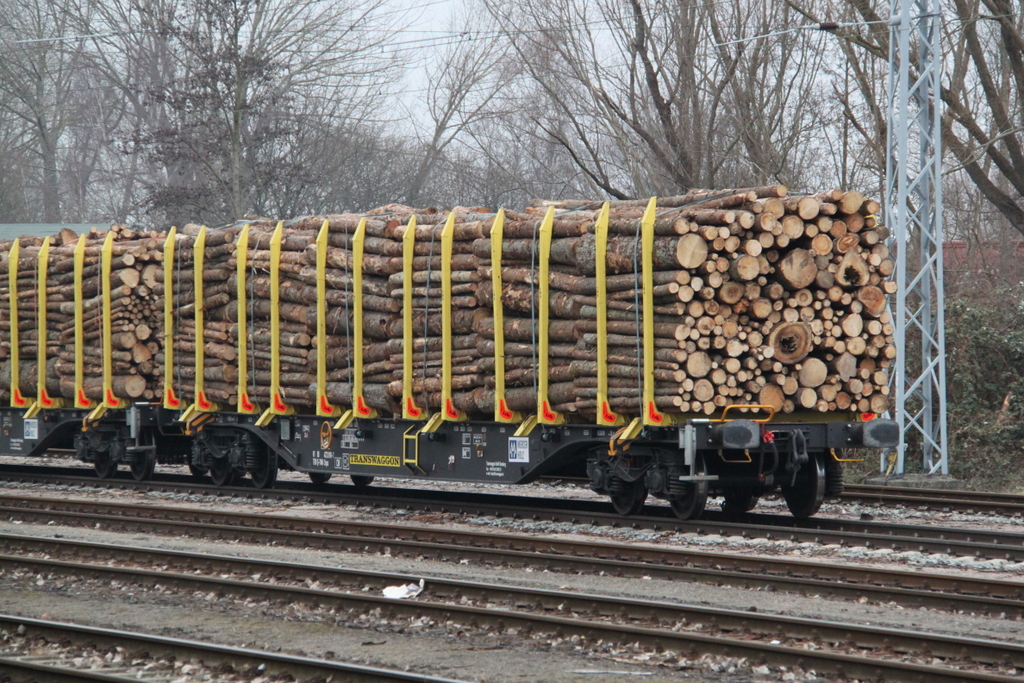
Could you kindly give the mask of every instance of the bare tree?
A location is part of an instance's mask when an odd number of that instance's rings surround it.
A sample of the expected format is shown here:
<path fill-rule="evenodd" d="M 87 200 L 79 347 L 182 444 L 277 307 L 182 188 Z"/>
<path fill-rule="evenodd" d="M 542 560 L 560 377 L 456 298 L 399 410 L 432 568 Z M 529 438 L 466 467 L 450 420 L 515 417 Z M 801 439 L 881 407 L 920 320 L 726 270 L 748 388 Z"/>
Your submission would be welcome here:
<path fill-rule="evenodd" d="M 462 34 L 463 39 L 447 47 L 436 62 L 427 67 L 425 105 L 430 119 L 420 158 L 406 195 L 406 202 L 415 205 L 421 201 L 430 175 L 450 147 L 466 134 L 474 126 L 487 119 L 499 116 L 503 113 L 494 105 L 498 96 L 511 80 L 510 72 L 502 67 L 503 58 L 508 49 L 505 41 L 484 39 L 472 29 L 481 24 L 481 18 L 469 12 L 461 21 L 461 26 L 452 29 Z"/>
<path fill-rule="evenodd" d="M 61 139 L 68 124 L 69 104 L 75 96 L 72 86 L 75 71 L 74 64 L 81 47 L 81 41 L 62 40 L 69 35 L 69 14 L 65 2 L 45 0 L 11 0 L 0 4 L 0 43 L 3 53 L 0 63 L 0 107 L 20 120 L 31 139 L 41 172 L 38 176 L 41 189 L 42 218 L 50 223 L 61 220 L 60 187 L 58 160 Z"/>
<path fill-rule="evenodd" d="M 30 208 L 31 202 L 26 185 L 25 171 L 32 166 L 30 145 L 26 144 L 26 137 L 23 133 L 25 125 L 19 118 L 9 113 L 6 107 L 0 107 L 0 222 L 29 222 L 37 218 Z"/>
<path fill-rule="evenodd" d="M 344 120 L 368 115 L 371 97 L 389 82 L 395 64 L 381 49 L 394 22 L 383 10 L 383 0 L 350 0 L 328 3 L 317 0 L 155 0 L 104 2 L 89 0 L 79 12 L 81 32 L 96 36 L 93 65 L 124 93 L 132 109 L 124 148 L 133 162 L 125 186 L 143 177 L 149 209 L 215 222 L 230 220 L 256 209 L 255 198 L 296 166 L 287 162 L 304 156 L 304 151 L 283 146 L 302 123 L 293 113 L 315 99 L 324 114 Z"/>
<path fill-rule="evenodd" d="M 808 113 L 815 98 L 820 51 L 802 35 L 751 40 L 788 24 L 792 12 L 771 2 L 712 2 L 683 3 L 655 0 L 583 2 L 579 0 L 528 0 L 513 6 L 490 1 L 488 6 L 509 34 L 532 85 L 523 96 L 544 98 L 548 108 L 534 120 L 539 134 L 557 141 L 597 189 L 615 197 L 669 193 L 692 187 L 780 180 L 798 185 L 802 182 L 803 158 L 798 155 L 814 120 Z"/>
<path fill-rule="evenodd" d="M 89 49 L 81 53 L 82 65 L 93 91 L 102 92 L 102 101 L 95 104 L 102 120 L 110 120 L 116 111 L 117 124 L 112 130 L 106 129 L 106 144 L 102 146 L 104 154 L 90 191 L 98 211 L 114 220 L 127 221 L 139 217 L 138 210 L 144 201 L 141 187 L 146 182 L 177 185 L 185 169 L 170 168 L 150 169 L 143 160 L 144 148 L 137 143 L 150 131 L 168 126 L 168 113 L 156 94 L 164 91 L 175 77 L 179 64 L 175 54 L 176 47 L 170 28 L 183 9 L 179 0 L 144 0 L 137 2 L 90 0 L 80 0 L 73 13 L 75 31 L 89 37 Z"/>
<path fill-rule="evenodd" d="M 946 8 L 952 15 L 945 18 L 943 57 L 947 62 L 941 96 L 946 109 L 943 119 L 943 142 L 959 165 L 984 196 L 1017 231 L 1024 233 L 1024 68 L 1024 14 L 1021 3 L 1008 0 L 953 0 Z M 870 61 L 886 63 L 889 49 L 888 3 L 876 0 L 850 3 L 804 0 L 787 0 L 790 5 L 812 20 L 831 17 L 844 7 L 863 23 L 863 27 L 843 28 L 836 33 L 844 42 L 851 69 L 858 74 L 857 82 L 864 100 L 872 103 L 872 119 L 858 119 L 858 125 L 877 130 L 876 139 L 884 150 L 884 80 L 860 78 L 860 73 L 871 69 Z"/>

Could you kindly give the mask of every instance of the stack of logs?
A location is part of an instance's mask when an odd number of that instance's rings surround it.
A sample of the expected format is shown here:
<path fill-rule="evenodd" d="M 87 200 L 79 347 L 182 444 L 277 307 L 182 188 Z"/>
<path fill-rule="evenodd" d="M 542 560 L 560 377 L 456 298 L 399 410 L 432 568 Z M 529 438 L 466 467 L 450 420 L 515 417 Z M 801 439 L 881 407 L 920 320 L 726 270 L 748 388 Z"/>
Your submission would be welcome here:
<path fill-rule="evenodd" d="M 417 219 L 412 289 L 413 317 L 413 388 L 419 407 L 435 413 L 440 407 L 442 348 L 441 232 L 449 214 L 430 210 L 417 212 L 405 206 L 389 205 L 367 214 L 362 275 L 364 398 L 369 406 L 385 413 L 401 414 L 403 354 L 403 301 L 405 290 L 402 253 L 404 236 L 411 216 Z M 352 324 L 354 316 L 352 241 L 361 216 L 346 214 L 301 219 L 289 225 L 282 244 L 280 306 L 282 321 L 281 352 L 289 358 L 280 376 L 284 398 L 298 406 L 314 406 L 316 365 L 316 237 L 325 219 L 329 224 L 326 281 L 327 398 L 343 408 L 352 406 Z M 494 215 L 479 215 L 476 210 L 457 208 L 452 261 L 452 294 L 453 372 L 461 406 L 469 407 L 473 389 L 484 384 L 474 325 L 488 314 L 478 304 L 479 260 L 471 254 L 473 240 L 482 236 Z M 249 336 L 258 348 L 270 344 L 263 321 L 269 311 L 269 252 L 263 243 L 253 252 L 251 236 L 248 263 L 257 275 L 252 288 L 255 328 L 265 332 Z M 263 399 L 270 376 L 257 367 L 252 395 Z M 269 236 L 273 223 L 253 223 L 250 230 Z"/>
<path fill-rule="evenodd" d="M 893 261 L 884 242 L 889 233 L 876 222 L 878 203 L 855 192 L 833 191 L 812 196 L 790 197 L 781 185 L 737 191 L 703 192 L 659 200 L 654 252 L 655 352 L 656 403 L 663 411 L 712 414 L 731 404 L 768 404 L 780 411 L 839 411 L 884 412 L 888 407 L 888 369 L 895 356 L 892 321 L 886 307 L 886 295 L 894 292 Z M 598 205 L 579 202 L 547 202 L 561 212 L 555 219 L 552 261 L 561 265 L 551 277 L 551 315 L 562 320 L 552 324 L 552 382 L 572 382 L 571 390 L 559 383 L 550 395 L 556 411 L 593 418 L 597 408 L 597 325 L 594 224 Z M 637 285 L 639 223 L 646 202 L 612 202 L 607 253 L 609 402 L 613 410 L 626 415 L 638 415 L 642 390 L 637 370 L 642 347 L 641 290 Z M 505 308 L 514 308 L 531 287 L 532 271 L 505 263 L 503 269 Z M 505 253 L 527 256 L 531 242 L 512 239 L 505 243 Z M 476 252 L 482 257 L 489 245 L 484 241 Z M 507 355 L 526 349 L 505 346 Z"/>
<path fill-rule="evenodd" d="M 731 404 L 767 404 L 781 411 L 885 411 L 888 406 L 887 372 L 895 354 L 886 297 L 895 290 L 885 231 L 875 220 L 878 204 L 853 191 L 789 198 L 783 186 L 737 189 L 659 199 L 654 255 L 656 403 L 665 412 L 712 414 Z M 364 399 L 383 414 L 401 414 L 403 354 L 402 303 L 406 287 L 413 287 L 413 391 L 416 404 L 432 413 L 440 409 L 442 346 L 441 232 L 449 213 L 391 205 L 368 213 L 363 263 L 354 264 L 352 239 L 362 215 L 348 214 L 301 218 L 287 224 L 282 242 L 280 302 L 281 385 L 284 400 L 303 412 L 315 406 L 317 341 L 316 238 L 323 221 L 328 221 L 326 320 L 327 396 L 335 405 L 352 405 L 353 268 L 363 270 Z M 507 407 L 530 414 L 537 408 L 538 227 L 547 208 L 555 208 L 550 273 L 549 400 L 554 410 L 592 422 L 597 410 L 597 316 L 594 229 L 600 202 L 545 202 L 505 216 L 502 265 Z M 237 266 L 239 225 L 207 231 L 204 270 L 204 378 L 207 397 L 229 410 L 238 404 L 238 334 L 249 340 L 248 394 L 264 408 L 270 397 L 270 241 L 276 222 L 251 222 L 246 260 L 246 327 L 239 330 Z M 490 233 L 496 216 L 483 208 L 456 208 L 452 260 L 453 402 L 470 417 L 487 419 L 494 413 L 494 331 Z M 162 394 L 163 233 L 143 233 L 114 229 L 115 394 L 133 400 L 153 400 Z M 640 413 L 642 340 L 639 228 L 646 201 L 612 201 L 606 254 L 609 397 L 612 410 L 629 417 Z M 73 235 L 61 235 L 50 255 L 48 306 L 51 395 L 70 397 L 73 385 Z M 187 403 L 195 389 L 196 308 L 192 252 L 200 226 L 187 225 L 177 234 L 174 270 L 174 389 Z M 18 267 L 22 394 L 35 396 L 35 263 L 40 245 L 24 241 Z M 86 291 L 86 394 L 98 398 L 99 356 L 98 254 L 103 234 L 88 235 Z M 0 400 L 9 400 L 10 344 L 6 262 L 0 262 Z M 417 223 L 412 283 L 404 281 L 402 239 L 413 215 Z"/>
<path fill-rule="evenodd" d="M 161 396 L 162 376 L 156 357 L 162 346 L 162 247 L 165 234 L 155 231 L 137 231 L 113 225 L 111 295 L 113 392 L 120 398 L 131 400 L 153 400 Z M 18 264 L 10 263 L 11 242 L 0 243 L 4 258 L 0 262 L 0 401 L 9 402 L 11 390 L 11 353 L 9 268 L 17 268 L 17 299 L 20 350 L 19 383 L 22 396 L 33 402 L 37 395 L 38 303 L 37 277 L 43 238 L 21 238 Z M 67 228 L 52 238 L 47 272 L 46 325 L 47 390 L 50 398 L 74 399 L 75 290 L 74 253 L 79 237 Z M 83 316 L 84 393 L 89 400 L 102 398 L 102 346 L 101 249 L 108 232 L 94 230 L 86 235 L 82 288 Z"/>
<path fill-rule="evenodd" d="M 204 349 L 204 379 L 206 395 L 229 411 L 237 404 L 238 365 L 236 312 L 237 290 L 233 282 L 233 270 L 228 264 L 235 251 L 235 241 L 241 227 L 206 230 L 203 271 Z M 189 400 L 194 397 L 196 370 L 195 358 L 197 341 L 195 318 L 197 306 L 194 251 L 202 226 L 188 223 L 178 232 L 174 241 L 172 275 L 172 299 L 174 352 L 172 384 L 176 396 Z M 166 360 L 162 348 L 157 358 L 162 367 Z"/>

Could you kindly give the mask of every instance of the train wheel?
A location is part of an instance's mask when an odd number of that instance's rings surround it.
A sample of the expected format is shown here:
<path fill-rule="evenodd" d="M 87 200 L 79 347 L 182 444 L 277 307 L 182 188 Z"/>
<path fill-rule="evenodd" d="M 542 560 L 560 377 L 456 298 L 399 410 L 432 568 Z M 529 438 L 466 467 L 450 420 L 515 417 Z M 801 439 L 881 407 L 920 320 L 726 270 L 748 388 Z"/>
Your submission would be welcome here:
<path fill-rule="evenodd" d="M 307 474 L 313 484 L 320 485 L 324 484 L 330 480 L 332 476 L 332 473 L 318 472 L 311 472 Z"/>
<path fill-rule="evenodd" d="M 152 478 L 154 473 L 157 459 L 156 452 L 156 442 L 155 435 L 150 433 L 147 445 L 152 447 L 142 452 L 130 466 L 130 470 L 135 481 L 144 481 Z"/>
<path fill-rule="evenodd" d="M 738 488 L 734 489 L 728 489 L 723 492 L 724 499 L 721 508 L 724 513 L 732 515 L 737 515 L 746 513 L 753 509 L 757 504 L 760 497 L 757 491 L 751 488 Z"/>
<path fill-rule="evenodd" d="M 674 513 L 679 519 L 686 520 L 698 517 L 704 510 L 708 495 L 708 481 L 698 481 L 696 482 L 686 482 L 685 487 L 685 493 L 681 496 L 670 500 L 670 504 Z M 697 454 L 691 469 L 693 476 L 702 476 L 707 473 L 702 455 Z"/>
<path fill-rule="evenodd" d="M 148 450 L 141 454 L 135 462 L 131 463 L 130 468 L 133 478 L 137 481 L 144 481 L 150 479 L 154 474 L 156 463 L 156 455 L 154 450 Z"/>
<path fill-rule="evenodd" d="M 368 487 L 374 480 L 374 476 L 370 475 L 350 475 L 353 485 L 360 488 Z"/>
<path fill-rule="evenodd" d="M 214 484 L 221 487 L 226 486 L 231 486 L 236 482 L 237 474 L 227 458 L 215 458 L 212 462 L 209 471 L 209 475 Z"/>
<path fill-rule="evenodd" d="M 801 519 L 809 518 L 818 512 L 823 501 L 826 487 L 826 474 L 825 465 L 822 458 L 812 454 L 808 463 L 801 468 L 801 473 L 806 476 L 799 476 L 794 486 L 782 486 L 782 492 L 788 508 L 794 517 Z"/>
<path fill-rule="evenodd" d="M 278 473 L 278 455 L 262 444 L 258 444 L 256 447 L 258 453 L 256 459 L 256 465 L 249 473 L 256 488 L 263 489 L 272 487 L 276 481 Z"/>
<path fill-rule="evenodd" d="M 94 467 L 96 474 L 99 479 L 107 479 L 113 476 L 116 472 L 118 463 L 110 457 L 108 452 L 97 453 L 94 463 Z"/>
<path fill-rule="evenodd" d="M 202 467 L 197 466 L 189 462 L 188 466 L 191 476 L 197 481 L 202 481 L 208 476 L 209 472 L 208 470 Z"/>
<path fill-rule="evenodd" d="M 611 494 L 611 501 L 616 512 L 624 516 L 635 515 L 642 511 L 645 502 L 648 495 L 648 490 L 645 484 L 641 481 L 636 482 L 622 483 L 622 490 Z"/>

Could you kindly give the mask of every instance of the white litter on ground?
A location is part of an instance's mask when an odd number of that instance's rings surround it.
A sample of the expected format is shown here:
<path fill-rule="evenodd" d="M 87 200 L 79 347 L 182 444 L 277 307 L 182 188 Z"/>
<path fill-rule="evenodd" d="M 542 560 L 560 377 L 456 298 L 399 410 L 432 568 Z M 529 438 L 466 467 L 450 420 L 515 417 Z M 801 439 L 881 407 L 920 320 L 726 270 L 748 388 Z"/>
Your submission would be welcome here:
<path fill-rule="evenodd" d="M 388 598 L 397 599 L 403 599 L 415 597 L 421 593 L 424 587 L 425 583 L 424 579 L 420 579 L 419 584 L 413 583 L 395 586 L 388 586 L 383 589 L 383 595 Z"/>

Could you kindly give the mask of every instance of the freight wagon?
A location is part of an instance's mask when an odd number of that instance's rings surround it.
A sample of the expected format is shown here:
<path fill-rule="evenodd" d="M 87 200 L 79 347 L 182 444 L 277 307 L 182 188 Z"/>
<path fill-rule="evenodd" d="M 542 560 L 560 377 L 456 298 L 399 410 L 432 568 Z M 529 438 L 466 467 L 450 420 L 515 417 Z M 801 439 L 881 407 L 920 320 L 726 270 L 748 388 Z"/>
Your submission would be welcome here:
<path fill-rule="evenodd" d="M 310 307 L 310 407 L 292 405 L 297 392 L 282 385 L 282 340 L 289 334 L 282 318 L 286 227 L 279 223 L 266 242 L 253 242 L 248 226 L 160 234 L 159 267 L 148 272 L 150 304 L 160 310 L 159 351 L 146 361 L 162 379 L 158 397 L 131 392 L 131 377 L 119 374 L 116 320 L 122 286 L 112 278 L 125 259 L 110 233 L 66 242 L 59 260 L 49 238 L 31 251 L 15 241 L 0 268 L 7 289 L 0 313 L 1 362 L 0 391 L 9 405 L 0 409 L 0 455 L 33 456 L 55 448 L 71 448 L 104 479 L 125 465 L 137 480 L 150 478 L 157 463 L 187 465 L 193 474 L 225 487 L 245 475 L 259 488 L 273 486 L 280 468 L 306 473 L 315 483 L 347 474 L 355 485 L 368 485 L 377 475 L 417 480 L 524 484 L 554 471 L 586 471 L 593 491 L 609 497 L 618 513 L 638 514 L 649 494 L 668 501 L 680 519 L 700 516 L 709 495 L 724 496 L 724 509 L 738 513 L 751 509 L 761 495 L 779 489 L 795 517 L 815 515 L 825 497 L 842 491 L 842 455 L 847 449 L 895 447 L 900 439 L 896 423 L 859 409 L 778 411 L 778 405 L 746 401 L 708 406 L 709 410 L 667 410 L 655 361 L 659 330 L 655 295 L 656 200 L 650 200 L 637 224 L 634 268 L 636 301 L 635 409 L 622 410 L 626 400 L 609 398 L 609 296 L 604 255 L 608 249 L 609 211 L 607 203 L 591 227 L 594 244 L 592 328 L 596 337 L 596 407 L 591 416 L 567 415 L 552 401 L 547 375 L 551 345 L 550 281 L 561 272 L 551 263 L 554 211 L 537 218 L 532 258 L 530 328 L 537 363 L 529 406 L 513 405 L 505 380 L 504 239 L 505 212 L 487 218 L 489 291 L 492 376 L 486 390 L 494 412 L 483 416 L 462 404 L 453 388 L 453 256 L 454 212 L 430 234 L 430 254 L 440 254 L 439 271 L 427 274 L 427 285 L 436 285 L 440 326 L 433 381 L 439 390 L 428 407 L 413 380 L 424 338 L 418 337 L 413 265 L 424 244 L 414 216 L 403 226 L 399 261 L 405 286 L 395 303 L 402 333 L 390 342 L 401 350 L 400 393 L 390 414 L 364 388 L 367 313 L 362 266 L 346 271 L 344 306 L 345 385 L 330 381 L 328 319 L 337 305 L 328 301 L 330 221 L 325 221 L 305 252 L 316 295 Z M 231 323 L 239 332 L 212 368 L 211 344 L 181 342 L 183 302 L 189 299 L 188 324 L 198 340 L 208 340 L 210 295 L 204 293 L 204 262 L 212 251 L 227 246 L 236 255 L 230 281 Z M 360 265 L 367 237 L 366 217 L 345 233 L 346 258 Z M 255 331 L 252 297 L 256 287 L 268 289 L 269 308 Z M 211 377 L 237 380 L 230 402 L 219 402 Z M 71 316 L 60 331 L 53 328 L 56 310 Z M 254 394 L 253 373 L 267 380 L 259 395 Z M 54 363 L 62 363 L 66 374 L 55 380 Z"/>

